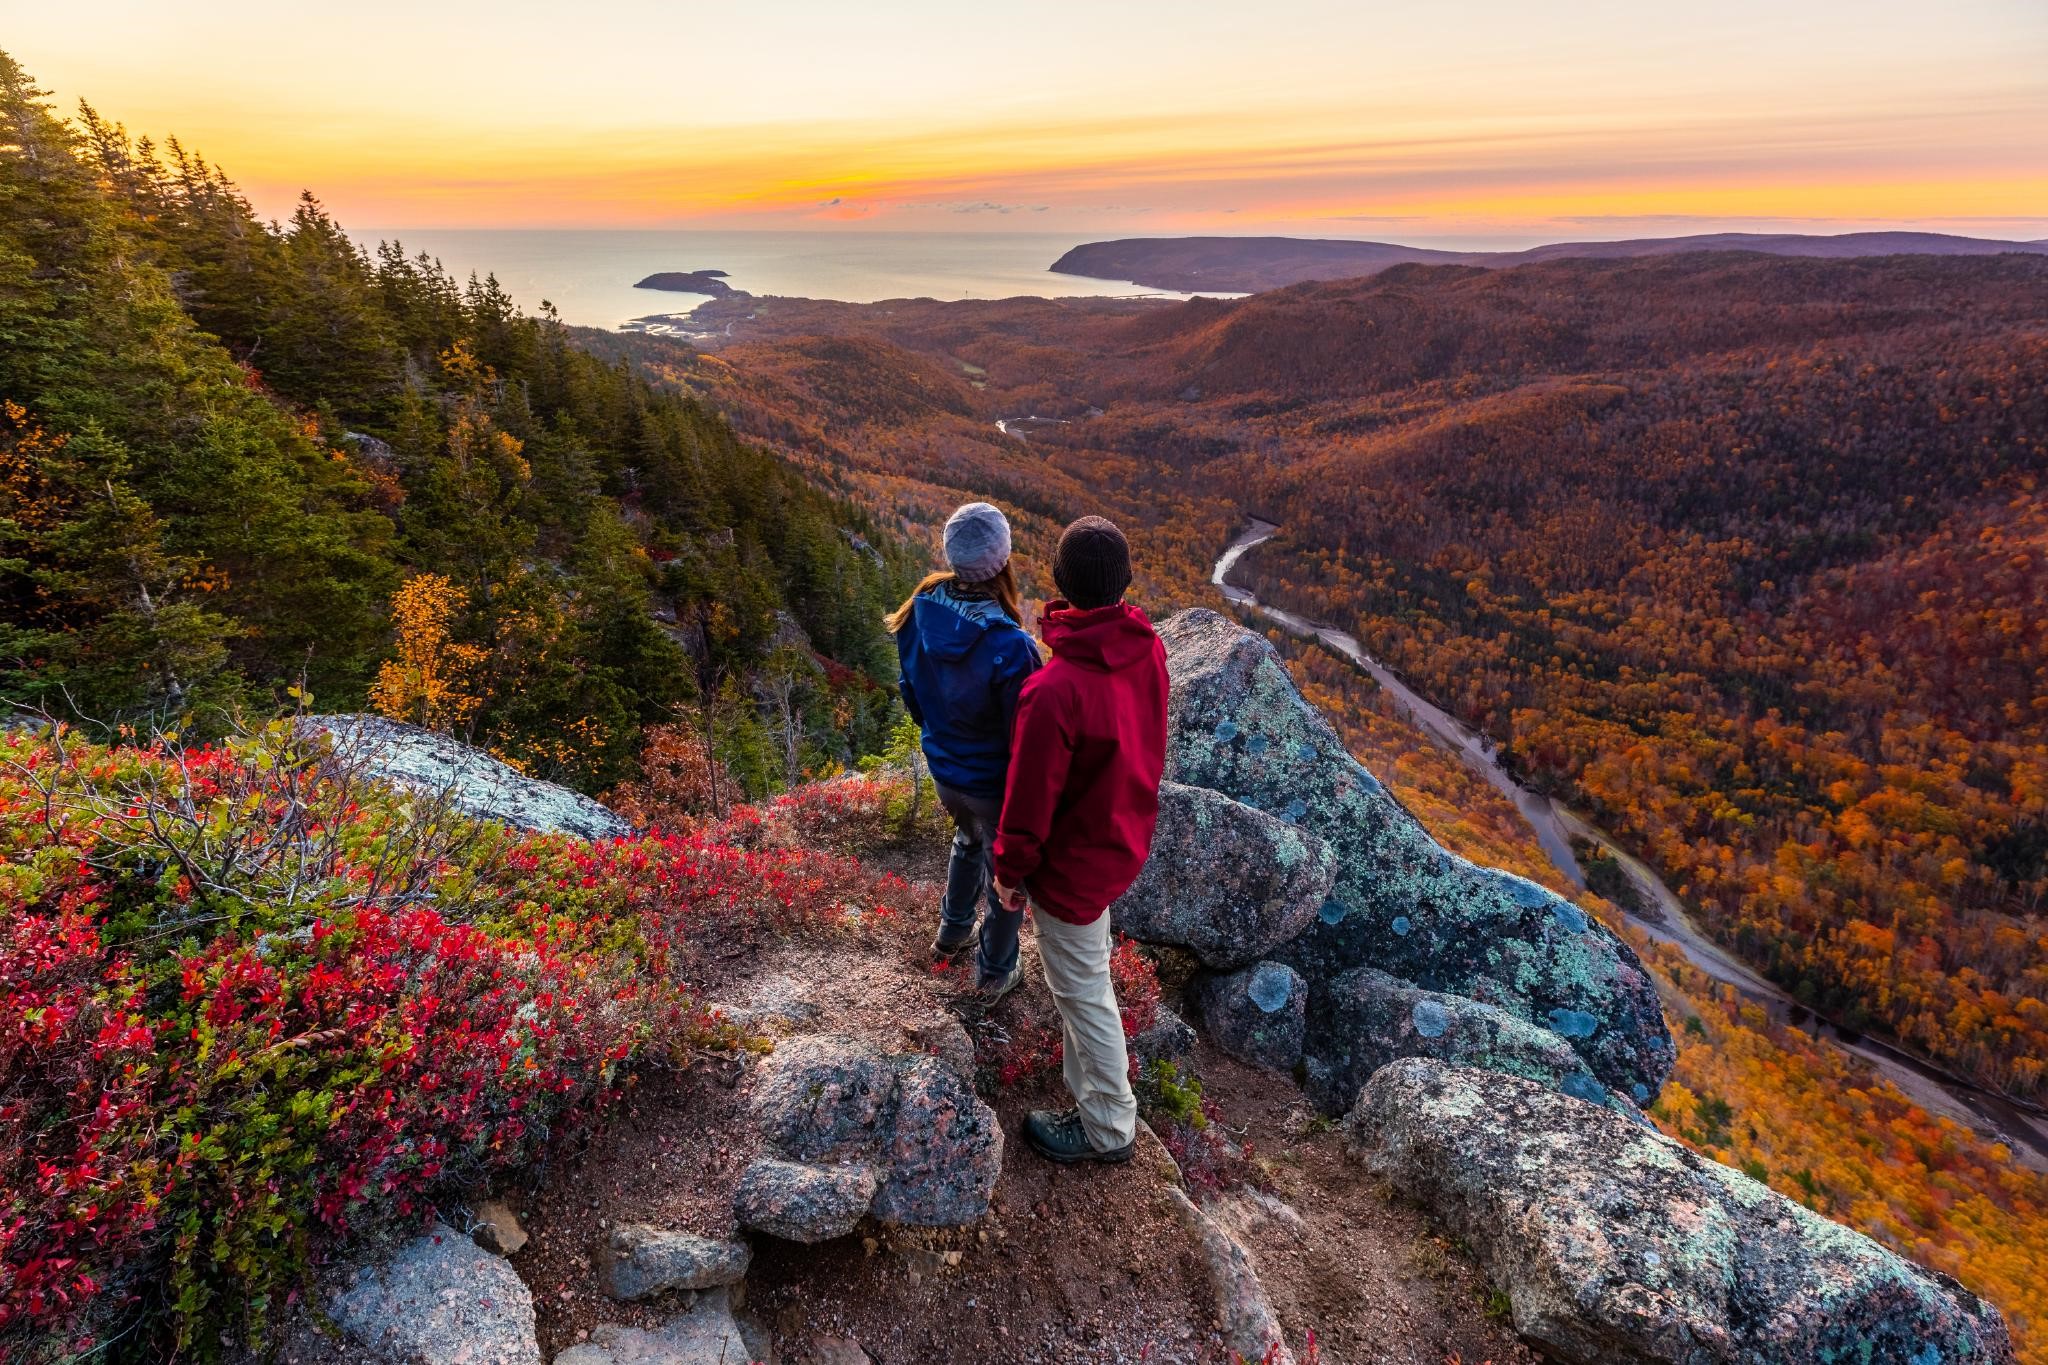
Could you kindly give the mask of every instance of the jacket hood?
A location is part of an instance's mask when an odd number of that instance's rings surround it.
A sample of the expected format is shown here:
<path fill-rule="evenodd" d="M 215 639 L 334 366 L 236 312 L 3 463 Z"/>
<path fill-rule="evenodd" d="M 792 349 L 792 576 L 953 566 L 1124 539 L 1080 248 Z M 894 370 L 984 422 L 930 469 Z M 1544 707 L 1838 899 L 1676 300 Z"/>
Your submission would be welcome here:
<path fill-rule="evenodd" d="M 1041 616 L 1041 635 L 1056 657 L 1084 667 L 1104 671 L 1112 671 L 1134 666 L 1149 657 L 1157 637 L 1147 616 L 1126 602 L 1089 610 L 1076 609 L 1062 599 L 1048 602 Z"/>
<path fill-rule="evenodd" d="M 913 612 L 913 621 L 923 647 L 938 659 L 954 663 L 965 658 L 991 627 L 1011 622 L 999 603 L 991 599 L 958 599 L 941 588 L 917 597 Z"/>

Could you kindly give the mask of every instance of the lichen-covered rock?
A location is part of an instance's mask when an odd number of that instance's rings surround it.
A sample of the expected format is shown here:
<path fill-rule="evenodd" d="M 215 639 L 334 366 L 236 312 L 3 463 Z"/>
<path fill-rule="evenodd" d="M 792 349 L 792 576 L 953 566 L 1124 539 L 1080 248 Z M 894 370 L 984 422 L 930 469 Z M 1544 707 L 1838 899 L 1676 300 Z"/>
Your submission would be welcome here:
<path fill-rule="evenodd" d="M 1115 930 L 1144 942 L 1187 948 L 1209 967 L 1228 970 L 1255 961 L 1306 930 L 1329 895 L 1335 873 L 1334 857 L 1325 842 L 1282 819 L 1247 806 L 1219 792 L 1168 781 L 1161 786 L 1159 819 L 1148 859 L 1137 880 L 1110 909 Z"/>
<path fill-rule="evenodd" d="M 1211 788 L 1318 834 L 1338 860 L 1334 891 L 1306 932 L 1273 955 L 1296 967 L 1310 983 L 1312 1015 L 1328 982 L 1356 966 L 1371 966 L 1427 988 L 1489 1002 L 1527 1021 L 1548 1026 L 1554 1011 L 1570 1011 L 1574 1022 L 1566 1039 L 1600 1081 L 1643 1103 L 1662 1087 L 1676 1055 L 1654 988 L 1630 947 L 1569 902 L 1526 879 L 1477 866 L 1444 850 L 1346 750 L 1330 726 L 1300 694 L 1268 641 L 1211 610 L 1182 611 L 1161 626 L 1170 673 L 1169 776 L 1179 782 Z"/>
<path fill-rule="evenodd" d="M 508 1262 L 448 1226 L 436 1224 L 385 1260 L 358 1266 L 329 1303 L 329 1316 L 353 1343 L 381 1365 L 541 1365 L 532 1295 Z"/>
<path fill-rule="evenodd" d="M 1509 1297 L 1515 1327 L 1559 1360 L 1794 1365 L 1884 1361 L 1915 1365 L 2007 1365 L 2015 1359 L 2005 1323 L 1997 1311 L 1944 1275 L 1916 1267 L 1875 1243 L 1627 1118 L 1523 1079 L 1421 1059 L 1402 1059 L 1374 1074 L 1345 1126 L 1372 1170 L 1471 1246 L 1492 1282 Z"/>
<path fill-rule="evenodd" d="M 1141 1070 L 1158 1062 L 1185 1063 L 1192 1055 L 1197 1040 L 1193 1028 L 1171 1007 L 1163 1003 L 1158 1006 L 1155 1019 L 1151 1026 L 1129 1040 L 1129 1051 Z"/>
<path fill-rule="evenodd" d="M 781 1157 L 807 1161 L 830 1157 L 872 1157 L 893 1111 L 900 1077 L 889 1057 L 866 1043 L 838 1035 L 817 1035 L 784 1042 L 761 1065 L 753 1088 L 752 1111 L 764 1139 Z"/>
<path fill-rule="evenodd" d="M 741 1177 L 734 1195 L 734 1213 L 742 1225 L 791 1241 L 813 1244 L 851 1233 L 870 1208 L 878 1186 L 875 1171 L 868 1165 L 824 1166 L 764 1157 L 753 1160 Z"/>
<path fill-rule="evenodd" d="M 700 1290 L 732 1284 L 744 1278 L 751 1260 L 751 1250 L 744 1242 L 715 1240 L 680 1231 L 672 1231 L 639 1224 L 623 1224 L 611 1229 L 599 1244 L 597 1262 L 600 1285 L 610 1297 L 626 1302 L 676 1290 Z"/>
<path fill-rule="evenodd" d="M 872 1205 L 872 1216 L 885 1223 L 925 1227 L 963 1226 L 985 1217 L 1001 1170 L 1005 1138 L 994 1113 L 955 1072 L 937 1057 L 923 1057 L 910 1062 L 902 1071 L 891 1132 L 883 1152 L 888 1174 Z"/>
<path fill-rule="evenodd" d="M 1280 963 L 1264 961 L 1236 972 L 1197 978 L 1190 988 L 1190 999 L 1209 1036 L 1223 1051 L 1249 1064 L 1289 1072 L 1302 1059 L 1308 994 L 1306 983 L 1292 968 Z"/>
<path fill-rule="evenodd" d="M 556 1355 L 554 1365 L 741 1365 L 752 1358 L 732 1313 L 726 1291 L 722 1287 L 701 1295 L 692 1307 L 651 1331 L 617 1324 L 601 1324 L 592 1331 L 590 1339 Z"/>
<path fill-rule="evenodd" d="M 1412 986 L 1369 968 L 1356 968 L 1333 979 L 1307 1031 L 1306 1091 L 1312 1103 L 1323 1113 L 1339 1117 L 1355 1106 L 1361 1088 L 1381 1066 L 1402 1057 L 1421 1057 L 1523 1077 L 1594 1103 L 1610 1104 L 1612 1092 L 1588 1072 L 1582 1059 L 1561 1036 L 1480 1001 Z"/>
<path fill-rule="evenodd" d="M 869 1211 L 882 1222 L 920 1226 L 961 1226 L 985 1217 L 1001 1167 L 1004 1136 L 992 1110 L 976 1096 L 957 1059 L 924 1052 L 888 1053 L 849 1037 L 827 1035 L 796 1040 L 781 1047 L 760 1066 L 751 1097 L 752 1114 L 763 1139 L 764 1157 L 743 1181 L 736 1207 L 744 1224 L 797 1240 L 814 1241 L 846 1233 Z M 848 1210 L 861 1182 L 850 1171 L 865 1173 L 867 1202 Z M 816 1179 L 800 1176 L 802 1170 L 823 1171 Z M 776 1200 L 793 1200 L 793 1208 L 781 1209 Z"/>
<path fill-rule="evenodd" d="M 543 833 L 563 833 L 591 841 L 632 835 L 631 823 L 587 796 L 561 786 L 527 777 L 483 752 L 446 736 L 371 714 L 338 714 L 307 717 L 304 729 L 326 734 L 337 760 L 386 783 L 448 800 L 462 812 L 524 830 Z"/>

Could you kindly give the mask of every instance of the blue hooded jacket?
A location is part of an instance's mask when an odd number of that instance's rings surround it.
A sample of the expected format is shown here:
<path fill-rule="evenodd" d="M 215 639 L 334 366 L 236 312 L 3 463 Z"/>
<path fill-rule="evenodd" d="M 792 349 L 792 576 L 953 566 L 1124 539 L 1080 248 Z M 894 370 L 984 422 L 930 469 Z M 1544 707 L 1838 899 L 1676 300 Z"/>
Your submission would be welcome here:
<path fill-rule="evenodd" d="M 995 600 L 958 596 L 943 584 L 915 598 L 911 619 L 896 636 L 901 670 L 899 689 L 906 708 L 921 728 L 922 746 L 936 781 L 968 795 L 1002 797 L 1020 688 L 1041 662 L 1030 635 Z"/>

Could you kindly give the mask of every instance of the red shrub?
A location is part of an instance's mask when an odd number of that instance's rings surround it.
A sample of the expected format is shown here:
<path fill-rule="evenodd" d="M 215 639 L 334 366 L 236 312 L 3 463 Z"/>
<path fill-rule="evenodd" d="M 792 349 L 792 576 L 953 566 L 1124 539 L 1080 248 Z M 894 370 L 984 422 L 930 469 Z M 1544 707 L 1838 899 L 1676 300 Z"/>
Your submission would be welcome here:
<path fill-rule="evenodd" d="M 1155 967 L 1136 942 L 1120 935 L 1110 958 L 1110 973 L 1119 1005 L 1126 1038 L 1135 1038 L 1156 1023 L 1162 991 Z"/>
<path fill-rule="evenodd" d="M 614 1094 L 624 1066 L 652 1045 L 683 1047 L 709 1036 L 710 1025 L 688 1002 L 683 977 L 700 945 L 757 935 L 854 931 L 893 911 L 905 886 L 846 859 L 799 848 L 736 848 L 695 836 L 661 836 L 593 845 L 562 838 L 473 836 L 446 815 L 359 785 L 336 785 L 288 748 L 167 754 L 0 736 L 0 1355 L 70 1355 L 135 1311 L 141 1284 L 168 1310 L 163 1351 L 263 1332 L 267 1316 L 344 1232 L 426 1210 L 435 1198 L 532 1159 L 562 1127 L 584 1121 Z"/>

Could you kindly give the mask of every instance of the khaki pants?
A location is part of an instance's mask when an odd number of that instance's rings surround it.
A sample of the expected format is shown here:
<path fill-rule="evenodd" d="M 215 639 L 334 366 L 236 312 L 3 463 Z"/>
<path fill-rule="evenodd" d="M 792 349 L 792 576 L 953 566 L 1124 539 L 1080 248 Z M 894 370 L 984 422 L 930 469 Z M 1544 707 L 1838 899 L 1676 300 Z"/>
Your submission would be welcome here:
<path fill-rule="evenodd" d="M 1138 1107 L 1129 1083 L 1129 1064 L 1126 1041 L 1110 975 L 1111 918 L 1107 911 L 1088 925 L 1073 925 L 1034 905 L 1032 917 L 1046 980 L 1063 1022 L 1063 1077 L 1075 1100 L 1090 1142 L 1099 1150 L 1114 1150 L 1135 1140 Z"/>

